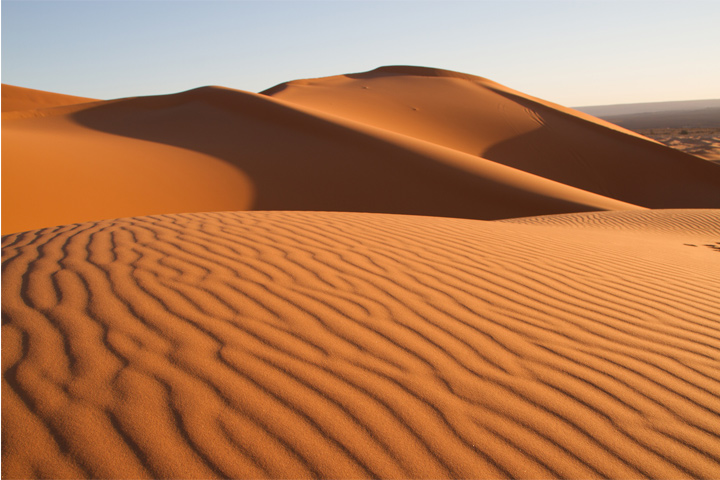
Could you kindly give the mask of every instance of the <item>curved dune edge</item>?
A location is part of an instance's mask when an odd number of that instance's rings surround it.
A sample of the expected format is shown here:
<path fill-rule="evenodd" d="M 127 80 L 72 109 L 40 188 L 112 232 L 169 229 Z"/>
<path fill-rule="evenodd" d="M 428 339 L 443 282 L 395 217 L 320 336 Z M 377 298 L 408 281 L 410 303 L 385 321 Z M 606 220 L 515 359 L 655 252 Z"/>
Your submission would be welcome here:
<path fill-rule="evenodd" d="M 490 220 L 585 211 L 685 208 L 720 208 L 720 168 L 714 164 L 653 142 L 579 112 L 537 99 L 479 77 L 424 67 L 384 67 L 369 72 L 290 82 L 258 94 L 220 87 L 203 87 L 175 94 L 119 99 L 3 113 L 2 233 L 6 233 L 109 218 L 208 211 L 273 210 L 364 212 L 436 216 Z M 28 95 L 24 89 L 4 88 L 9 98 L 15 93 L 22 102 Z M 59 103 L 75 102 L 50 93 L 31 91 Z"/>
<path fill-rule="evenodd" d="M 462 478 L 716 478 L 720 477 L 720 254 L 720 210 L 581 214 L 547 217 L 543 224 L 351 213 L 293 212 L 206 213 L 129 218 L 56 227 L 3 237 L 2 416 L 2 477 L 243 478 L 363 477 Z M 672 231 L 635 229 L 651 215 L 657 225 L 672 224 Z"/>
<path fill-rule="evenodd" d="M 98 101 L 96 99 L 49 92 L 6 84 L 2 84 L 1 89 L 3 118 L 5 118 L 5 112 L 14 112 L 38 109 L 42 109 L 72 105 Z"/>
<path fill-rule="evenodd" d="M 625 134 L 654 142 L 659 143 L 635 132 L 586 113 L 535 97 L 528 95 L 483 77 L 455 71 L 430 67 L 403 65 L 391 65 L 379 67 L 371 71 L 352 74 L 296 80 L 285 82 L 260 92 L 261 94 L 286 99 L 293 102 L 328 108 L 336 112 L 342 112 L 345 106 L 342 102 L 323 102 L 320 96 L 306 95 L 294 95 L 286 90 L 296 87 L 332 85 L 336 87 L 349 85 L 352 79 L 357 80 L 368 80 L 379 77 L 408 76 L 454 79 L 467 81 L 483 88 L 516 96 L 533 102 L 591 122 Z M 375 117 L 374 121 L 381 120 Z"/>
<path fill-rule="evenodd" d="M 484 78 L 435 68 L 407 66 L 387 66 L 366 72 L 286 82 L 261 93 L 273 98 L 418 139 L 505 165 L 590 192 L 632 204 L 655 209 L 682 208 L 719 208 L 717 190 L 720 185 L 720 169 L 704 160 L 667 147 L 631 131 L 584 113 L 527 95 Z"/>
<path fill-rule="evenodd" d="M 370 212 L 492 219 L 578 211 L 635 209 L 642 208 L 419 139 L 304 108 L 258 94 L 217 87 L 206 87 L 172 95 L 133 98 L 30 112 L 31 116 L 3 119 L 3 234 L 57 225 L 110 218 L 181 212 L 241 210 L 297 210 Z"/>

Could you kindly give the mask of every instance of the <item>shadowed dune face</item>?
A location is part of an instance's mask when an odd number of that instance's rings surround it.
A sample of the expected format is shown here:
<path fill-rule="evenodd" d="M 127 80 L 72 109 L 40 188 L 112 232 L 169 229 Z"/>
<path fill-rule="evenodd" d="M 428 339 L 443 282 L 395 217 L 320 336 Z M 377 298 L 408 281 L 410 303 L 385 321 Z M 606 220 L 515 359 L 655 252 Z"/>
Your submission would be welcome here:
<path fill-rule="evenodd" d="M 652 208 L 697 207 L 717 207 L 716 202 L 720 201 L 717 165 L 652 141 L 606 128 L 602 124 L 591 122 L 579 123 L 577 118 L 511 93 L 500 92 L 520 104 L 533 109 L 543 127 L 492 146 L 483 154 L 487 158 L 529 172 L 606 196 Z M 553 158 L 554 162 L 539 162 L 530 152 L 548 149 L 543 157 Z"/>
<path fill-rule="evenodd" d="M 444 478 L 716 478 L 720 476 L 720 253 L 720 212 L 702 211 L 602 212 L 497 222 L 369 214 L 302 212 L 254 212 L 168 215 L 86 223 L 4 236 L 2 252 L 3 477 L 229 478 L 377 477 Z"/>

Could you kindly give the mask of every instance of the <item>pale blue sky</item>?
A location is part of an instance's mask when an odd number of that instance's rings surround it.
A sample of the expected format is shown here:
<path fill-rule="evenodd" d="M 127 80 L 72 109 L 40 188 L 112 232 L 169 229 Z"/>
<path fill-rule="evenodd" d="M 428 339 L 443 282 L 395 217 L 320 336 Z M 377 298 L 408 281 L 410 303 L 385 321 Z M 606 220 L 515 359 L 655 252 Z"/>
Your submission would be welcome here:
<path fill-rule="evenodd" d="M 504 0 L 428 1 L 356 0 L 295 1 L 135 0 L 2 0 L 2 83 L 101 99 L 170 93 L 206 85 L 219 85 L 256 92 L 288 80 L 364 71 L 390 64 L 433 66 L 483 76 L 529 94 L 568 106 L 720 98 L 720 0 Z"/>

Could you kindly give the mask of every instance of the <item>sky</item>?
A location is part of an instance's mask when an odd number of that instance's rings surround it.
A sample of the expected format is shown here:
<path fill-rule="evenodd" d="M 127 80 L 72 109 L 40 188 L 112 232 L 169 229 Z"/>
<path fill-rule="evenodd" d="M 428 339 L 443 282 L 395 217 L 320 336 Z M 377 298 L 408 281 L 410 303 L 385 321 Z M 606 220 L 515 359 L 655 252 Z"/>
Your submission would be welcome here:
<path fill-rule="evenodd" d="M 256 93 L 285 81 L 367 71 L 383 65 L 419 65 L 453 70 L 487 78 L 525 93 L 567 106 L 579 106 L 720 98 L 720 0 L 439 0 L 431 1 L 409 0 L 256 0 L 1 0 L 1 73 L 2 83 L 99 99 L 172 93 L 212 84 Z"/>

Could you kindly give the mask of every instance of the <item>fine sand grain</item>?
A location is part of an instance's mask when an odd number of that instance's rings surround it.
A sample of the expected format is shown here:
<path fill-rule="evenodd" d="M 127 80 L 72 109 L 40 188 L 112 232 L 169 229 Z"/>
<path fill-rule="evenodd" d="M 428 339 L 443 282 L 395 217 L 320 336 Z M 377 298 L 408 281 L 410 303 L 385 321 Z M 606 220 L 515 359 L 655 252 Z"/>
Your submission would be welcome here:
<path fill-rule="evenodd" d="M 361 213 L 283 212 L 205 213 L 128 218 L 63 226 L 3 236 L 2 307 L 2 477 L 185 478 L 359 478 L 719 478 L 720 469 L 720 210 L 633 211 L 558 215 L 501 222 Z"/>

